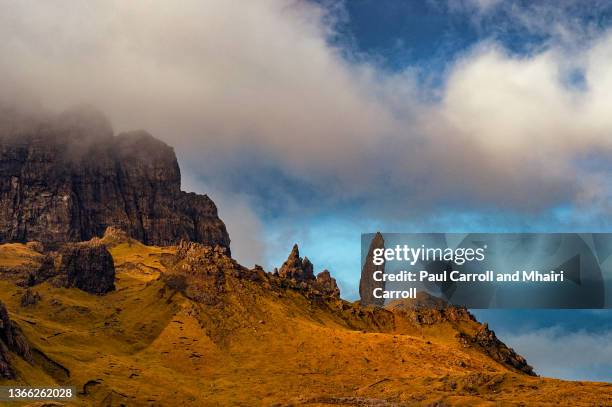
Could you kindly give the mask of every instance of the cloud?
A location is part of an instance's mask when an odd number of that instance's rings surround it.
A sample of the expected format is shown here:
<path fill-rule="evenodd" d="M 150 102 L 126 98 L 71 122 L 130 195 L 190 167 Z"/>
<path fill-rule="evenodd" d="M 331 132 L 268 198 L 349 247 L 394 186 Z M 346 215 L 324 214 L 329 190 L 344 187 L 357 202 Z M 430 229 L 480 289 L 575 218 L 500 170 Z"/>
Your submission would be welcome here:
<path fill-rule="evenodd" d="M 424 216 L 442 210 L 470 211 L 499 210 L 537 215 L 559 205 L 587 205 L 593 195 L 603 204 L 609 196 L 604 172 L 588 169 L 576 163 L 593 152 L 609 155 L 612 120 L 609 111 L 612 82 L 612 36 L 598 30 L 582 48 L 566 47 L 572 36 L 523 56 L 513 55 L 493 40 L 481 43 L 450 64 L 441 87 L 432 89 L 417 82 L 419 66 L 390 73 L 360 58 L 346 58 L 346 51 L 328 40 L 335 36 L 334 13 L 317 3 L 294 0 L 243 2 L 184 0 L 180 4 L 161 1 L 69 1 L 44 2 L 0 0 L 0 86 L 5 100 L 37 100 L 45 109 L 60 110 L 78 103 L 91 103 L 109 115 L 117 131 L 143 127 L 178 148 L 183 169 L 225 201 L 219 208 L 232 230 L 250 224 L 243 236 L 261 229 L 254 217 L 265 213 L 268 218 L 285 217 L 290 224 L 293 219 L 350 208 L 353 217 L 393 219 Z M 575 75 L 583 78 L 584 86 L 572 86 Z M 480 1 L 483 8 L 502 6 Z"/>
<path fill-rule="evenodd" d="M 182 174 L 182 189 L 188 192 L 193 192 L 209 195 L 217 205 L 219 217 L 223 219 L 231 239 L 232 257 L 236 259 L 245 266 L 251 267 L 257 264 L 267 266 L 265 257 L 266 251 L 265 243 L 262 237 L 264 234 L 264 228 L 259 218 L 254 212 L 245 197 L 237 194 L 233 194 L 229 196 L 223 192 L 210 187 L 188 174 Z"/>
<path fill-rule="evenodd" d="M 502 340 L 511 346 L 520 354 L 524 356 L 540 375 L 573 380 L 612 381 L 612 331 L 601 332 L 567 331 L 557 327 L 542 329 L 534 330 L 519 334 L 513 333 L 503 336 Z"/>
<path fill-rule="evenodd" d="M 478 17 L 482 18 L 482 16 L 486 14 L 494 11 L 503 2 L 500 0 L 446 0 L 445 4 L 451 12 L 471 12 L 475 11 Z M 435 0 L 429 0 L 434 2 L 435 5 Z"/>

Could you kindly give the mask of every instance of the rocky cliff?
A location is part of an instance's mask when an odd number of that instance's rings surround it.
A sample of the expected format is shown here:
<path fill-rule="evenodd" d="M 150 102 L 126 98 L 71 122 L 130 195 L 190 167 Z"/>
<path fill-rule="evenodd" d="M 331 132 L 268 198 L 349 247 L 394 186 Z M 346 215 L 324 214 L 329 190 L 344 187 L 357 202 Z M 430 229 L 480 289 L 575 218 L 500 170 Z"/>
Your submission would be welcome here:
<path fill-rule="evenodd" d="M 110 126 L 104 117 L 91 110 L 81 109 L 57 117 L 35 118 L 20 116 L 16 113 L 4 110 L 0 116 L 0 242 L 37 240 L 46 243 L 60 243 L 88 240 L 95 236 L 101 236 L 107 227 L 114 226 L 126 231 L 130 236 L 147 244 L 170 245 L 186 240 L 229 248 L 230 240 L 224 224 L 218 217 L 216 206 L 208 196 L 181 191 L 181 176 L 176 156 L 172 148 L 143 131 L 114 135 Z"/>

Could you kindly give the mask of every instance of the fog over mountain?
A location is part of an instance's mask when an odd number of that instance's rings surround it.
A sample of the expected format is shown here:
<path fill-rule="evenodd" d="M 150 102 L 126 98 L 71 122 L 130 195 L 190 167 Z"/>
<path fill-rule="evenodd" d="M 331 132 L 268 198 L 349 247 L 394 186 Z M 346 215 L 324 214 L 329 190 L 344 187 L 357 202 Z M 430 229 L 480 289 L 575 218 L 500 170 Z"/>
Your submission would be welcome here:
<path fill-rule="evenodd" d="M 3 101 L 56 112 L 80 103 L 92 104 L 108 115 L 116 132 L 142 128 L 176 147 L 190 188 L 217 190 L 217 200 L 233 202 L 225 217 L 235 237 L 259 231 L 262 219 L 283 217 L 290 223 L 295 216 L 314 216 L 346 206 L 365 219 L 405 219 L 407 213 L 419 218 L 443 209 L 460 212 L 496 210 L 539 216 L 561 206 L 570 205 L 576 214 L 562 219 L 570 224 L 588 215 L 609 212 L 607 168 L 585 163 L 587 157 L 605 158 L 609 154 L 612 120 L 608 112 L 612 74 L 612 38 L 607 31 L 576 32 L 570 18 L 558 17 L 549 41 L 525 55 L 515 55 L 492 38 L 484 38 L 449 63 L 438 87 L 421 80 L 423 67 L 416 65 L 392 72 L 338 40 L 344 16 L 343 6 L 329 7 L 315 2 L 279 0 L 265 2 L 187 1 L 178 6 L 163 2 L 94 1 L 85 3 L 66 0 L 52 3 L 1 1 L 0 83 Z M 263 248 L 236 241 L 238 255 L 261 260 Z M 516 11 L 513 17 L 531 30 L 543 30 L 534 17 Z M 470 3 L 484 19 L 496 2 Z"/>

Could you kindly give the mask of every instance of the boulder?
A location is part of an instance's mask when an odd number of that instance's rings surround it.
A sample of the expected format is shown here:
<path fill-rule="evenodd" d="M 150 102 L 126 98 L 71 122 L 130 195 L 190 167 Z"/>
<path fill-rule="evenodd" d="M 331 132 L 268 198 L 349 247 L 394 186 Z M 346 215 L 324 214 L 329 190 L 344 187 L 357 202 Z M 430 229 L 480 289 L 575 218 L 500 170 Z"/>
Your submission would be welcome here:
<path fill-rule="evenodd" d="M 104 245 L 91 243 L 82 243 L 65 245 L 60 251 L 61 259 L 59 270 L 64 287 L 75 287 L 92 294 L 104 294 L 114 290 L 115 270 L 113 259 L 110 253 Z"/>
<path fill-rule="evenodd" d="M 23 294 L 21 298 L 21 306 L 24 307 L 35 305 L 41 300 L 41 297 L 39 293 L 28 288 Z"/>

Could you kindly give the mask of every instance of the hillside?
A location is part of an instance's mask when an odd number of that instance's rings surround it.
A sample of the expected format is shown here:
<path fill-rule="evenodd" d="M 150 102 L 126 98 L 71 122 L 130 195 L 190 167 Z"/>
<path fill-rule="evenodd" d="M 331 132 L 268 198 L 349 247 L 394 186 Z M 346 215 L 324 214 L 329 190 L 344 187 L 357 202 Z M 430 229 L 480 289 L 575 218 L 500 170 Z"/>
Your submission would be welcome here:
<path fill-rule="evenodd" d="M 297 246 L 277 273 L 266 273 L 260 268 L 246 269 L 227 256 L 223 247 L 211 248 L 188 242 L 169 247 L 145 246 L 115 230 L 93 243 L 106 245 L 113 257 L 115 270 L 115 289 L 103 295 L 92 295 L 76 287 L 66 288 L 52 279 L 26 288 L 23 283 L 26 273 L 39 269 L 45 258 L 37 244 L 7 244 L 0 246 L 0 301 L 6 305 L 10 317 L 26 339 L 32 352 L 32 364 L 13 351 L 8 352 L 17 379 L 0 379 L 0 384 L 72 384 L 80 391 L 78 400 L 70 405 L 134 406 L 143 405 L 305 405 L 309 406 L 478 405 L 612 405 L 612 384 L 561 381 L 534 376 L 526 361 L 498 341 L 490 330 L 476 321 L 466 310 L 436 303 L 424 308 L 423 303 L 436 300 L 422 297 L 416 302 L 392 303 L 387 309 L 363 306 L 340 299 L 334 282 L 325 271 L 315 278 L 310 262 L 300 257 Z"/>

